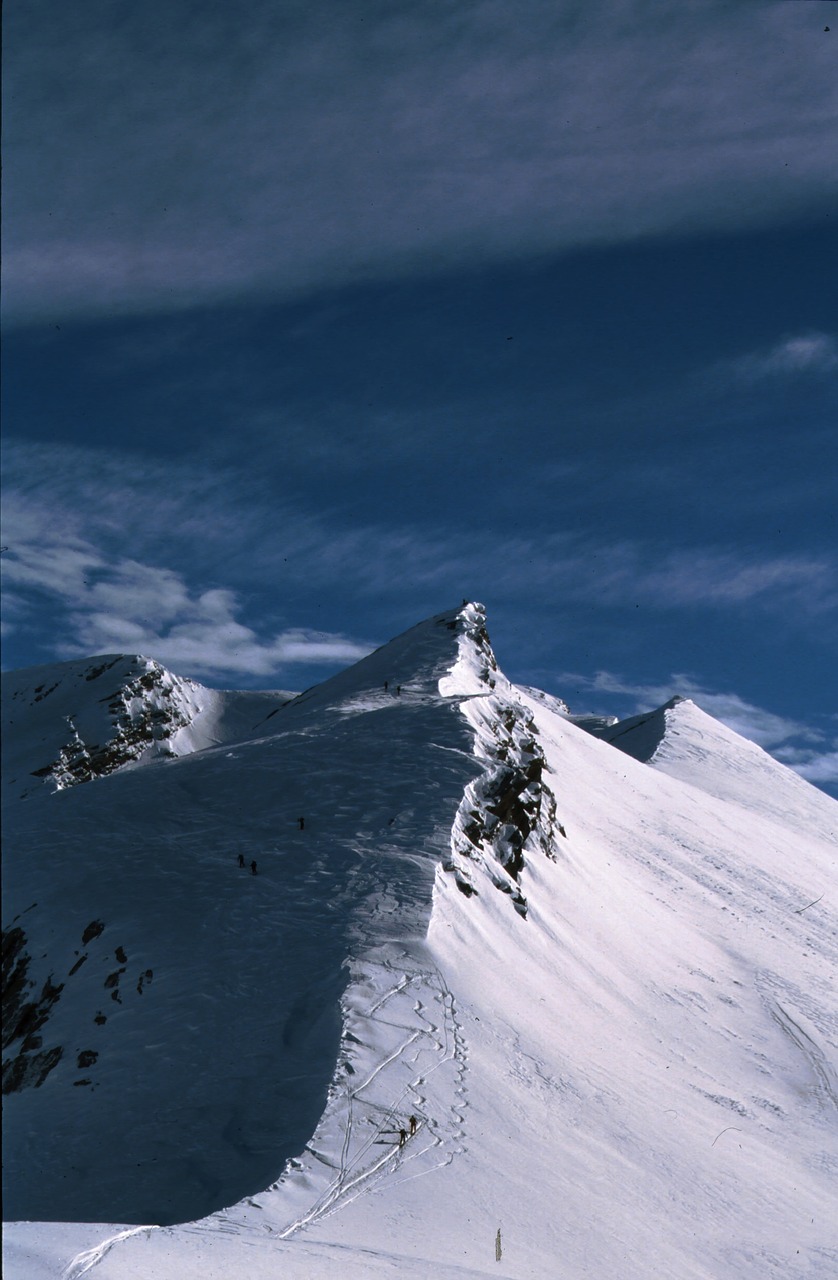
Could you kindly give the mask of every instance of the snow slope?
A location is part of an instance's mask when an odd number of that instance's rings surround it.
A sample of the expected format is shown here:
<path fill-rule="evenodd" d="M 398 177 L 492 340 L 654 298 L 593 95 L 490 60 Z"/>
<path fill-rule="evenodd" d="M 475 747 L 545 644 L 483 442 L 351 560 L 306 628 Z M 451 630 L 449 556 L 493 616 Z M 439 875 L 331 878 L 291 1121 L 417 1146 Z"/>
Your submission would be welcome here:
<path fill-rule="evenodd" d="M 741 804 L 784 820 L 790 815 L 805 811 L 809 826 L 813 825 L 826 840 L 835 833 L 835 804 L 826 796 L 822 802 L 812 795 L 812 787 L 794 771 L 785 767 L 757 745 L 748 741 L 703 711 L 691 699 L 675 696 L 662 707 L 650 713 L 633 717 L 601 731 L 600 735 L 626 753 L 673 777 L 699 787 L 711 797 Z"/>
<path fill-rule="evenodd" d="M 154 759 L 181 755 L 252 734 L 256 725 L 296 695 L 289 693 L 220 693 L 170 674 L 158 662 L 140 656 L 104 655 L 92 659 L 42 666 L 2 674 L 3 744 L 3 778 L 10 794 L 23 799 L 45 785 L 50 790 L 61 789 Z"/>
<path fill-rule="evenodd" d="M 838 1271 L 838 1110 L 835 871 L 837 805 L 781 766 L 695 708 L 668 708 L 650 765 L 584 732 L 544 698 L 512 687 L 495 665 L 479 605 L 434 618 L 273 714 L 254 738 L 135 768 L 10 806 L 6 920 L 25 934 L 29 1004 L 61 984 L 28 1051 L 20 1034 L 10 1041 L 11 1061 L 63 1050 L 43 1080 L 6 1095 L 11 1216 L 53 1219 L 6 1227 L 6 1273 L 15 1277 L 304 1277 L 545 1277 L 833 1277 Z M 397 1134 L 413 1115 L 418 1128 L 400 1149 Z M 235 866 L 240 849 L 259 875 Z M 80 942 L 94 920 L 103 931 Z"/>

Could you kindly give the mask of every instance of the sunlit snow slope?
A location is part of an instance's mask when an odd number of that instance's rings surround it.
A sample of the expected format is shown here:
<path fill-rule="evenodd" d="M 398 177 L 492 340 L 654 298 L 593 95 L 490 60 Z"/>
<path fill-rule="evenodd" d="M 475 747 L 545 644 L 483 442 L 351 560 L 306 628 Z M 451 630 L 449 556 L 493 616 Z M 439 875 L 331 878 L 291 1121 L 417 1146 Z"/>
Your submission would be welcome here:
<path fill-rule="evenodd" d="M 495 666 L 479 605 L 432 618 L 334 679 L 283 705 L 279 695 L 219 747 L 194 739 L 192 754 L 155 760 L 149 753 L 83 785 L 43 787 L 8 805 L 4 960 L 11 954 L 13 1013 L 4 1026 L 8 1217 L 49 1219 L 7 1227 L 7 1274 L 27 1280 L 48 1276 L 150 1277 L 464 1277 L 831 1277 L 838 1273 L 838 1020 L 836 1016 L 835 803 L 688 703 L 662 708 L 636 758 L 582 731 L 545 695 L 512 688 Z M 161 1227 L 71 1225 L 93 1221 Z"/>

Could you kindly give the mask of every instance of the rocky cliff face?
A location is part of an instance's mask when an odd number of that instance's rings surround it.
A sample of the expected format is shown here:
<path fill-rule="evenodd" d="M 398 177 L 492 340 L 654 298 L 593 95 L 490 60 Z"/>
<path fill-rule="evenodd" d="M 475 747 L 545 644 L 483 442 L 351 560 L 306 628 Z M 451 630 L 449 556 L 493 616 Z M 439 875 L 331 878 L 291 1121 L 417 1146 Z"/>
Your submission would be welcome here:
<path fill-rule="evenodd" d="M 498 667 L 489 639 L 483 607 L 473 603 L 461 609 L 458 660 L 450 674 L 440 682 L 440 692 L 449 696 L 464 692 L 462 708 L 474 731 L 474 752 L 483 765 L 482 773 L 467 786 L 452 829 L 450 857 L 443 863 L 444 870 L 454 875 L 458 889 L 467 896 L 479 893 L 479 867 L 494 887 L 509 896 L 518 915 L 527 917 L 527 903 L 519 881 L 528 856 L 536 854 L 555 859 L 556 801 L 545 775 L 545 758 L 533 716 Z"/>
<path fill-rule="evenodd" d="M 176 738 L 194 722 L 211 692 L 188 680 L 174 676 L 154 660 L 136 656 L 110 656 L 11 673 L 4 677 L 4 715 L 8 741 L 14 742 L 14 757 L 6 760 L 6 774 L 22 796 L 37 789 L 34 778 L 51 790 L 60 790 L 104 775 L 145 758 L 181 754 Z"/>
<path fill-rule="evenodd" d="M 545 760 L 534 721 L 521 704 L 501 698 L 490 698 L 484 708 L 469 707 L 469 718 L 477 721 L 476 745 L 485 763 L 483 773 L 467 787 L 452 829 L 452 854 L 443 867 L 455 875 L 458 888 L 468 896 L 479 892 L 475 870 L 481 866 L 496 889 L 509 895 L 518 914 L 526 918 L 527 903 L 519 882 L 528 855 L 536 853 L 555 859 L 555 798 L 545 778 Z"/>
<path fill-rule="evenodd" d="M 175 677 L 154 661 L 146 659 L 146 669 L 123 683 L 104 699 L 110 724 L 110 732 L 102 742 L 84 740 L 72 718 L 67 716 L 68 740 L 54 761 L 33 772 L 34 776 L 53 778 L 58 789 L 105 775 L 150 753 L 174 755 L 170 741 L 177 731 L 190 726 L 196 709 L 190 693 L 198 687 Z"/>

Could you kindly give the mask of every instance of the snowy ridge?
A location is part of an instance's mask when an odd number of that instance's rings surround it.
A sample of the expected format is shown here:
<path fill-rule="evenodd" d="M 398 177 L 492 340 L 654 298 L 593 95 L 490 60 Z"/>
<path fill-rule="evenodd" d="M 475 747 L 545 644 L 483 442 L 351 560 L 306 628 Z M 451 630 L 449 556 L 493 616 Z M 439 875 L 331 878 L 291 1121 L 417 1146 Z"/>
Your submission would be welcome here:
<path fill-rule="evenodd" d="M 439 679 L 455 665 L 459 614 L 450 611 L 421 625 L 326 685 L 250 718 L 256 734 L 145 768 L 116 771 L 93 788 L 77 786 L 60 793 L 61 826 L 50 830 L 52 809 L 19 804 L 8 819 L 10 840 L 32 852 L 9 879 L 9 903 L 20 903 L 8 934 L 19 960 L 15 1007 L 4 1046 L 9 1090 L 34 1121 L 45 1103 L 58 1106 L 62 1092 L 90 1090 L 93 1117 L 106 1127 L 109 1106 L 140 1117 L 153 1102 L 154 1077 L 136 1076 L 134 1041 L 170 1047 L 173 1027 L 191 1024 L 196 1047 L 169 1065 L 205 1112 L 216 1085 L 193 1077 L 204 1065 L 203 1040 L 222 1077 L 241 1078 L 236 1041 L 267 1041 L 262 1067 L 267 1070 L 274 1036 L 301 1071 L 306 1053 L 317 1053 L 324 1090 L 335 1070 L 329 1003 L 338 998 L 355 966 L 392 938 L 421 940 L 431 911 L 435 869 L 449 844 L 451 820 L 466 779 L 475 773 L 470 734 L 455 701 L 439 696 Z M 271 995 L 271 1011 L 224 997 L 195 1015 L 188 980 L 222 994 L 260 990 L 278 967 L 301 966 L 289 988 Z M 22 1149 L 15 1179 L 33 1195 L 48 1176 Z M 118 1175 L 119 1151 L 111 1173 L 101 1173 L 103 1188 L 123 1185 L 120 1214 L 137 1213 L 138 1198 Z M 157 1134 L 147 1125 L 145 1194 L 152 1189 Z M 78 1134 L 69 1115 L 53 1122 L 79 1161 Z M 365 1009 L 362 982 L 343 1010 L 357 1022 Z M 425 957 L 429 991 L 420 1000 L 430 1010 L 441 986 Z M 63 1213 L 72 1217 L 87 1203 L 80 1189 Z M 228 1104 L 238 1130 L 241 1102 L 232 1087 Z M 184 1188 L 198 1158 L 184 1149 Z M 322 1111 L 314 1072 L 307 1106 Z M 352 1067 L 358 1077 L 377 1068 L 370 1056 Z M 217 1163 L 235 1165 L 225 1140 L 219 1144 Z M 153 913 L 137 919 L 136 903 L 154 900 Z M 351 1150 L 364 1125 L 353 1112 Z M 91 849 L 90 832 L 97 819 L 104 835 Z M 432 1145 L 438 1146 L 448 1123 L 439 1119 Z M 280 1075 L 276 1105 L 282 1119 L 284 1081 Z M 246 869 L 255 853 L 260 874 L 253 880 Z M 245 872 L 235 870 L 236 855 L 246 853 Z M 375 1074 L 378 1092 L 393 1072 Z M 210 1142 L 196 1130 L 184 1143 Z M 110 873 L 114 853 L 121 872 L 116 882 Z M 374 1048 L 382 1038 L 370 1013 Z M 58 864 L 53 857 L 57 840 L 66 851 Z M 432 1039 L 430 1027 L 422 1042 L 427 1058 Z M 300 812 L 308 815 L 305 831 L 296 824 Z M 49 867 L 39 893 L 30 891 Z M 200 1203 L 200 1178 L 191 1194 Z M 274 1155 L 275 1174 L 284 1160 Z"/>
<path fill-rule="evenodd" d="M 472 603 L 429 619 L 339 676 L 287 703 L 266 699 L 248 734 L 12 808 L 10 838 L 25 855 L 10 866 L 9 907 L 29 958 L 30 1002 L 49 979 L 62 995 L 44 1011 L 39 1052 L 63 1049 L 44 1081 L 9 1095 L 9 1117 L 25 1135 L 18 1169 L 30 1205 L 121 1205 L 133 1215 L 156 1203 L 215 1204 L 212 1212 L 146 1217 L 165 1226 L 14 1223 L 7 1231 L 7 1273 L 17 1280 L 92 1274 L 99 1280 L 292 1280 L 495 1277 L 541 1280 L 620 1276 L 624 1280 L 831 1280 L 838 1270 L 833 1210 L 838 1192 L 838 1048 L 835 818 L 838 806 L 727 729 L 686 703 L 656 712 L 656 749 L 638 759 L 585 732 L 547 698 L 509 684 L 493 657 L 482 608 Z M 130 1136 L 130 1163 L 108 1149 L 107 1129 Z M 235 866 L 236 851 L 258 859 L 258 876 Z M 75 1164 L 87 1191 L 54 1177 Z M 91 1047 L 99 1058 L 81 1073 L 75 1055 Z M 155 975 L 138 993 L 133 980 L 148 967 Z M 79 944 L 94 919 L 103 931 Z"/>
<path fill-rule="evenodd" d="M 350 963 L 351 980 L 342 1000 L 343 1030 L 340 1056 L 326 1112 L 302 1158 L 293 1161 L 272 1191 L 284 1190 L 284 1205 L 296 1199 L 305 1207 L 284 1227 L 266 1226 L 284 1239 L 336 1212 L 357 1197 L 373 1191 L 385 1176 L 391 1186 L 447 1166 L 461 1149 L 465 1123 L 467 1050 L 452 993 L 427 948 L 415 942 L 412 947 L 372 947 Z M 456 700 L 474 730 L 474 753 L 484 772 L 467 786 L 451 830 L 452 855 L 441 863 L 443 872 L 453 873 L 461 893 L 478 893 L 473 882 L 481 870 L 487 882 L 508 895 L 519 914 L 526 915 L 526 904 L 518 883 L 526 847 L 552 856 L 553 797 L 540 781 L 545 760 L 534 737 L 535 726 L 496 663 L 487 634 L 483 606 L 469 603 L 457 614 L 457 662 L 430 669 L 441 697 Z M 400 697 L 430 696 L 417 671 L 403 688 Z M 409 1148 L 398 1145 L 408 1111 L 419 1126 Z M 232 1216 L 229 1212 L 206 1222 L 206 1229 L 227 1228 Z M 354 698 L 337 703 L 343 715 L 359 712 L 361 704 Z M 247 1204 L 269 1210 L 270 1203 L 254 1196 Z M 434 621 L 451 627 L 447 616 Z M 326 1153 L 341 1151 L 337 1162 Z"/>
<path fill-rule="evenodd" d="M 334 1214 L 381 1184 L 398 1185 L 447 1166 L 462 1149 L 466 1100 L 466 1047 L 453 995 L 431 953 L 419 938 L 408 945 L 377 942 L 378 926 L 356 921 L 353 955 L 347 962 L 349 981 L 341 1000 L 342 1030 L 339 1055 L 324 1114 L 304 1153 L 289 1161 L 280 1179 L 263 1193 L 193 1224 L 196 1233 L 263 1233 L 284 1240 Z M 403 683 L 394 682 L 400 707 L 446 705 L 456 712 L 462 696 L 481 698 L 498 682 L 511 689 L 499 671 L 489 643 L 482 605 L 469 605 L 454 614 L 443 614 L 406 633 L 350 670 L 302 695 L 288 706 L 288 720 L 321 707 L 345 719 L 393 707 L 393 672 Z M 439 645 L 439 627 L 456 635 L 456 660 L 452 662 L 449 644 Z M 399 1142 L 411 1115 L 417 1127 L 408 1147 Z M 435 742 L 437 748 L 462 755 L 462 748 Z M 385 671 L 391 673 L 386 689 L 377 685 Z M 376 692 L 369 689 L 369 673 L 376 681 Z M 465 746 L 464 724 L 457 732 Z M 501 885 L 499 868 L 493 878 Z"/>
<path fill-rule="evenodd" d="M 828 796 L 816 791 L 794 771 L 781 764 L 756 744 L 745 739 L 706 713 L 690 699 L 676 695 L 659 709 L 620 722 L 598 735 L 627 754 L 672 777 L 699 788 L 714 798 L 750 807 L 756 801 L 761 813 L 769 813 L 781 821 L 803 803 L 811 812 L 810 820 L 824 838 L 838 839 L 835 804 Z"/>
<path fill-rule="evenodd" d="M 456 1002 L 429 953 L 418 944 L 409 949 L 390 945 L 373 950 L 351 962 L 351 980 L 343 999 L 343 1032 L 339 1064 L 324 1117 L 302 1156 L 291 1161 L 281 1179 L 263 1195 L 249 1198 L 245 1204 L 196 1225 L 196 1230 L 228 1230 L 234 1221 L 252 1230 L 251 1207 L 265 1211 L 264 1230 L 285 1239 L 335 1213 L 359 1197 L 374 1191 L 385 1178 L 389 1186 L 426 1175 L 450 1163 L 460 1149 L 464 1120 L 464 1045 L 456 1014 Z M 400 1146 L 400 1130 L 407 1130 L 410 1115 L 417 1125 L 409 1145 Z M 277 1211 L 286 1214 L 293 1209 L 289 1221 L 276 1220 Z"/>

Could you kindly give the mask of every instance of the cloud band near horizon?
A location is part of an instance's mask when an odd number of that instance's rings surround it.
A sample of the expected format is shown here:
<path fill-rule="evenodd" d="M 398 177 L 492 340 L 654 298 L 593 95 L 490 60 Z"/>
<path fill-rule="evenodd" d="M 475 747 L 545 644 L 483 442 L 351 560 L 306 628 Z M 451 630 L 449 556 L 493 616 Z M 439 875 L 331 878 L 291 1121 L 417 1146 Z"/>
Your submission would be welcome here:
<path fill-rule="evenodd" d="M 403 588 L 412 599 L 418 590 L 443 596 L 487 583 L 511 600 L 544 590 L 587 607 L 638 605 L 659 613 L 682 609 L 759 610 L 778 615 L 795 614 L 801 627 L 815 620 L 824 632 L 838 604 L 837 566 L 822 554 L 773 554 L 723 546 L 661 547 L 633 539 L 606 539 L 594 529 L 558 529 L 539 538 L 489 530 L 346 523 L 326 513 L 303 512 L 236 490 L 236 475 L 196 463 L 180 468 L 112 451 L 8 445 L 3 567 L 7 634 L 25 634 L 30 604 L 46 602 L 62 618 L 60 656 L 127 646 L 204 673 L 263 676 L 287 663 L 352 661 L 373 647 L 365 641 L 319 631 L 303 619 L 269 634 L 262 619 L 244 618 L 243 596 L 274 583 L 270 595 L 282 604 L 283 590 L 304 582 L 308 592 L 332 593 L 339 586 L 371 601 Z M 279 527 L 282 538 L 266 538 L 266 530 Z M 262 582 L 242 570 L 257 565 Z M 178 565 L 193 565 L 188 575 Z"/>

